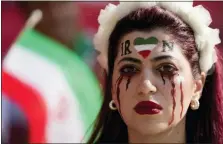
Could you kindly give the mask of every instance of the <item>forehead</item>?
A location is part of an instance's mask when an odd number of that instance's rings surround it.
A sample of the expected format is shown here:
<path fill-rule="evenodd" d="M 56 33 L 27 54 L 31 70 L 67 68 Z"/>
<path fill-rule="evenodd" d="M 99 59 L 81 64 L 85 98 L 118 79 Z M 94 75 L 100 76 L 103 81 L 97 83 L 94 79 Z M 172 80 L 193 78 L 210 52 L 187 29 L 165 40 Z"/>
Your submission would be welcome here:
<path fill-rule="evenodd" d="M 171 39 L 171 36 L 165 32 L 166 31 L 159 29 L 157 29 L 150 32 L 142 31 L 134 31 L 127 34 L 122 37 L 121 41 L 127 39 L 125 38 L 130 39 L 132 39 L 133 40 L 138 37 L 145 37 L 143 38 L 155 37 L 161 39 Z"/>
<path fill-rule="evenodd" d="M 166 55 L 170 55 L 177 58 L 177 57 L 182 56 L 181 49 L 180 51 L 180 46 L 176 43 L 175 39 L 169 34 L 164 31 L 164 30 L 159 29 L 149 32 L 135 31 L 127 34 L 122 37 L 118 46 L 118 52 L 117 59 L 121 59 L 123 57 L 136 57 L 143 60 L 146 59 L 159 55 L 166 54 Z M 137 47 L 137 44 L 146 44 L 146 46 L 147 48 L 153 46 L 150 50 L 151 50 L 150 54 L 146 57 L 143 58 L 139 51 L 143 49 L 143 47 Z M 173 42 L 173 50 L 163 52 L 163 48 L 165 44 L 162 42 L 165 41 L 172 44 Z M 125 50 L 126 45 L 129 45 L 129 49 L 131 52 L 123 54 Z M 152 45 L 148 45 L 149 42 Z"/>

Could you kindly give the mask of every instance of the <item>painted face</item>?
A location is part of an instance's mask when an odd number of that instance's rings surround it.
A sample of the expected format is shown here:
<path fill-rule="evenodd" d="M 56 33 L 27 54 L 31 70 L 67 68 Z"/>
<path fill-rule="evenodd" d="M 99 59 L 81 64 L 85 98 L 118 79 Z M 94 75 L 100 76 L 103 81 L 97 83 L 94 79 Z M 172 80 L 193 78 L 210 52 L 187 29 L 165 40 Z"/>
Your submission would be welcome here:
<path fill-rule="evenodd" d="M 121 116 L 128 127 L 130 129 L 146 134 L 154 134 L 162 132 L 176 125 L 183 119 L 188 108 L 193 95 L 194 95 L 195 83 L 192 74 L 190 64 L 181 51 L 181 48 L 170 35 L 166 34 L 161 30 L 157 30 L 148 33 L 135 31 L 126 35 L 122 38 L 118 47 L 119 51 L 116 59 L 113 74 L 112 91 L 112 95 Z"/>

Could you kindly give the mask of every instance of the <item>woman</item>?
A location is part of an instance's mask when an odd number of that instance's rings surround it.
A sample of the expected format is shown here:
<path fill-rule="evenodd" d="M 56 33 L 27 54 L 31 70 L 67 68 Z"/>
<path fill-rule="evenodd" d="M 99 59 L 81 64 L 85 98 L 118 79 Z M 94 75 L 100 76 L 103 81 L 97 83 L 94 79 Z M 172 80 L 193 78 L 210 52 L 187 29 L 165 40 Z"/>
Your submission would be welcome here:
<path fill-rule="evenodd" d="M 223 143 L 223 115 L 222 70 L 222 58 L 220 58 L 219 52 L 215 45 L 220 44 L 219 34 L 219 30 L 208 27 L 211 22 L 209 12 L 201 6 L 193 7 L 191 2 L 122 2 L 117 6 L 109 4 L 100 14 L 99 19 L 100 26 L 98 32 L 95 37 L 95 44 L 96 48 L 100 53 L 99 60 L 103 68 L 107 69 L 107 83 L 105 93 L 104 101 L 96 123 L 94 131 L 88 143 L 110 142 L 149 143 Z"/>

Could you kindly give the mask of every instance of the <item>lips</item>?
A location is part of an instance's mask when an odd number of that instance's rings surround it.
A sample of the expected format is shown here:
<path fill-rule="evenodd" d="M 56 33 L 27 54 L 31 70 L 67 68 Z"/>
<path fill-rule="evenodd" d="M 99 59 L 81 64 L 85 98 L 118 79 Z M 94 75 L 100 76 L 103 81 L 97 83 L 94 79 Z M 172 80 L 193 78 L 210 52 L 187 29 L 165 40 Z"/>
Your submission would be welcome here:
<path fill-rule="evenodd" d="M 141 101 L 143 102 L 139 102 L 134 108 L 134 109 L 136 112 L 137 113 L 141 115 L 147 115 L 145 114 L 149 115 L 152 115 L 157 114 L 161 112 L 163 108 L 159 105 L 151 101 Z"/>

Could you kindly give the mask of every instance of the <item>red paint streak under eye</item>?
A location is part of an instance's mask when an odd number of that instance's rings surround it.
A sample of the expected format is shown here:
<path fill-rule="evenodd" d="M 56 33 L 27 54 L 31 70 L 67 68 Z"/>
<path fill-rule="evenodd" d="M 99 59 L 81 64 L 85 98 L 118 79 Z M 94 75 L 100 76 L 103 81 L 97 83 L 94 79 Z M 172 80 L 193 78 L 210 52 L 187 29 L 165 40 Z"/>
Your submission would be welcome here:
<path fill-rule="evenodd" d="M 116 90 L 117 94 L 117 96 L 119 107 L 120 105 L 120 95 L 119 97 L 120 93 L 120 85 L 123 78 L 123 76 L 120 76 L 117 81 L 116 83 L 117 91 Z"/>
<path fill-rule="evenodd" d="M 152 51 L 148 50 L 145 50 L 137 52 L 145 59 L 150 53 Z"/>
<path fill-rule="evenodd" d="M 183 91 L 182 82 L 182 80 L 180 84 L 181 96 L 181 108 L 180 119 L 182 117 L 183 107 L 183 102 L 184 96 Z"/>
<path fill-rule="evenodd" d="M 120 85 L 122 81 L 123 77 L 122 74 L 118 79 L 116 83 L 117 91 L 117 96 L 119 108 L 121 118 L 123 119 L 121 112 L 121 108 L 120 99 Z"/>
<path fill-rule="evenodd" d="M 126 90 L 127 90 L 131 80 L 131 76 L 129 76 L 127 80 L 126 86 Z"/>
<path fill-rule="evenodd" d="M 117 83 L 118 83 L 122 76 L 118 76 L 120 77 L 116 80 L 116 86 L 117 88 Z"/>
<path fill-rule="evenodd" d="M 165 84 L 165 80 L 162 72 L 160 72 L 160 75 L 163 81 L 164 86 Z"/>
<path fill-rule="evenodd" d="M 172 86 L 171 93 L 173 100 L 172 114 L 172 117 L 168 124 L 170 125 L 173 121 L 174 119 L 174 113 L 176 105 L 175 94 L 176 92 L 174 80 L 174 78 L 173 80 L 174 76 L 168 76 L 168 77 L 170 81 Z"/>

